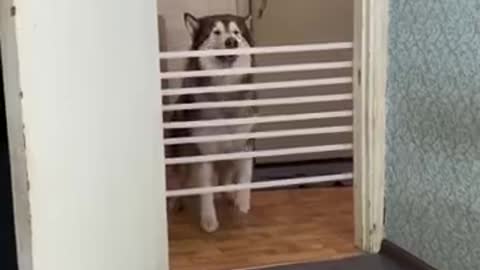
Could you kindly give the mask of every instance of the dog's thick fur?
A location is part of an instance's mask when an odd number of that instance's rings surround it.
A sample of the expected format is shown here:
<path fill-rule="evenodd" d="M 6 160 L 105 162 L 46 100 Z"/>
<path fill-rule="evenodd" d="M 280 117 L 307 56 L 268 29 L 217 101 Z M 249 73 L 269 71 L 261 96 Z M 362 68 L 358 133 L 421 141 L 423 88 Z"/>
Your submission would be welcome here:
<path fill-rule="evenodd" d="M 238 48 L 254 46 L 251 35 L 247 26 L 249 18 L 230 15 L 219 15 L 197 18 L 187 13 L 185 17 L 185 22 L 192 39 L 191 50 Z M 250 183 L 252 176 L 253 163 L 251 158 L 241 160 L 199 163 L 173 166 L 167 169 L 168 188 L 205 187 L 238 183 Z M 205 143 L 193 145 L 175 145 L 167 148 L 167 155 L 173 157 L 231 153 L 245 151 L 250 151 L 253 147 L 251 140 L 235 140 Z M 256 110 L 252 107 L 242 107 L 240 108 L 226 108 L 177 111 L 166 117 L 173 121 L 191 121 L 215 119 L 225 119 L 255 116 Z M 241 55 L 239 56 L 226 56 L 191 58 L 187 61 L 186 70 L 202 70 L 252 66 L 253 58 L 249 55 Z M 244 125 L 242 126 L 229 126 L 171 130 L 166 136 L 173 137 L 182 137 L 240 133 L 252 131 L 253 125 Z M 255 93 L 250 91 L 228 93 L 211 93 L 180 96 L 175 103 L 188 103 L 255 99 Z M 251 75 L 242 75 L 238 76 L 223 76 L 195 78 L 188 78 L 183 81 L 183 87 L 196 87 L 246 83 L 251 82 Z M 214 232 L 219 226 L 217 218 L 213 194 L 200 195 L 200 209 L 201 227 L 208 232 Z M 250 208 L 250 190 L 242 190 L 229 196 L 240 211 L 244 213 L 248 212 Z"/>

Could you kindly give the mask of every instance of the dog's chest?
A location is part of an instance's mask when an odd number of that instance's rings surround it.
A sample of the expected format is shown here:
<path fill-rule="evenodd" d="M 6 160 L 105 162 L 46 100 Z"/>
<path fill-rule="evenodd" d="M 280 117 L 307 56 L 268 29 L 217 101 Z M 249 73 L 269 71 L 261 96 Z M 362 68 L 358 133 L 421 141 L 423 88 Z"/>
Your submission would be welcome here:
<path fill-rule="evenodd" d="M 242 83 L 242 78 L 244 78 L 240 75 L 232 75 L 228 76 L 216 76 L 211 79 L 212 80 L 212 84 L 216 86 L 227 85 L 238 84 Z"/>
<path fill-rule="evenodd" d="M 214 57 L 206 57 L 200 59 L 200 63 L 203 69 L 208 70 L 236 69 L 241 68 L 246 68 L 251 67 L 252 64 L 251 57 L 247 55 L 241 55 L 235 62 L 231 64 L 232 65 L 223 63 Z M 243 79 L 244 75 L 230 75 L 226 76 L 213 76 L 211 79 L 211 84 L 216 86 L 225 85 L 237 84 L 241 84 Z"/>
<path fill-rule="evenodd" d="M 197 117 L 204 119 L 226 119 L 250 117 L 254 115 L 252 109 L 247 107 L 240 107 L 238 108 L 220 108 L 201 110 L 197 111 Z M 235 140 L 231 141 L 225 141 L 210 143 L 205 143 L 197 145 L 200 151 L 205 154 L 222 153 L 241 151 L 245 151 L 247 146 L 246 140 Z M 252 131 L 254 125 L 242 125 L 240 126 L 229 126 L 202 128 L 192 129 L 192 136 L 206 136 L 232 134 L 247 133 Z M 251 93 L 241 92 L 235 92 L 231 93 L 212 93 L 195 96 L 196 102 L 211 102 L 234 101 L 248 100 L 252 98 Z M 223 66 L 221 62 L 214 58 L 202 58 L 200 63 L 203 69 L 214 70 L 228 69 L 247 68 L 251 66 L 251 57 L 245 55 L 240 57 L 231 65 L 227 66 Z M 220 86 L 227 85 L 242 84 L 247 82 L 246 78 L 244 74 L 238 75 L 216 76 L 210 77 L 209 86 Z"/>
<path fill-rule="evenodd" d="M 236 140 L 227 140 L 219 141 L 215 142 L 203 143 L 196 145 L 202 154 L 214 154 L 247 151 L 248 149 L 247 139 Z M 243 126 L 229 127 L 224 127 L 205 129 L 207 128 L 201 128 L 193 130 L 192 136 L 203 136 L 222 135 L 233 134 L 248 133 L 252 131 L 253 125 L 241 125 Z"/>

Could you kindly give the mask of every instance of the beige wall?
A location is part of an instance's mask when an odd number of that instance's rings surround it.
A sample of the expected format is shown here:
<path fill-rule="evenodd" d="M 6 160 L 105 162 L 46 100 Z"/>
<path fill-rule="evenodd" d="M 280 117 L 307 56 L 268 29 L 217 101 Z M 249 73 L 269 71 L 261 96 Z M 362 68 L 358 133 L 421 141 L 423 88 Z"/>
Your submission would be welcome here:
<path fill-rule="evenodd" d="M 269 0 L 262 18 L 255 16 L 253 22 L 254 36 L 258 46 L 268 46 L 315 43 L 353 41 L 353 0 L 337 0 L 333 1 L 319 0 L 296 0 L 294 6 L 291 0 Z M 353 59 L 351 50 L 339 51 L 257 56 L 257 65 L 272 65 L 327 61 L 347 61 Z M 335 135 L 320 135 L 304 137 L 295 137 L 270 140 L 258 140 L 256 144 L 257 149 L 267 149 L 352 142 L 352 134 L 337 134 Z M 260 109 L 261 114 L 300 113 L 348 109 L 352 108 L 352 102 L 342 102 L 309 104 L 298 106 L 265 107 Z M 342 85 L 340 86 L 332 86 L 300 89 L 300 88 L 259 92 L 259 98 L 266 98 L 339 93 L 351 93 L 352 89 L 351 85 Z M 256 81 L 270 81 L 304 79 L 339 76 L 351 76 L 351 69 L 342 70 L 265 75 L 256 76 Z M 306 128 L 314 126 L 348 125 L 352 123 L 352 119 L 331 119 L 330 120 L 299 122 L 301 123 L 285 123 L 276 125 L 260 126 L 259 129 L 283 129 Z M 306 158 L 311 159 L 325 158 L 352 157 L 352 152 L 342 152 L 318 154 L 303 156 L 292 156 L 276 158 L 259 159 L 258 162 L 297 160 Z M 262 1 L 252 1 L 254 14 L 257 15 Z"/>
<path fill-rule="evenodd" d="M 332 1 L 328 0 L 270 0 L 262 18 L 254 17 L 255 21 L 255 29 L 258 45 L 271 45 L 312 43 L 336 41 L 351 41 L 353 38 L 353 0 L 336 0 Z M 254 13 L 259 10 L 262 1 L 254 0 L 252 2 Z"/>

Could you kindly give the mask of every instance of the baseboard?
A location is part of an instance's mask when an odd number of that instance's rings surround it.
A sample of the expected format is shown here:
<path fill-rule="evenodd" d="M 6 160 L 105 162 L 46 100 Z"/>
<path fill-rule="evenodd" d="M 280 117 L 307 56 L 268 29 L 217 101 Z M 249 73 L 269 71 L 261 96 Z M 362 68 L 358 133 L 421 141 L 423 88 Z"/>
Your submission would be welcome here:
<path fill-rule="evenodd" d="M 388 257 L 397 262 L 402 264 L 406 267 L 411 270 L 438 270 L 425 262 L 389 240 L 383 240 L 381 249 L 380 253 L 384 256 Z"/>
<path fill-rule="evenodd" d="M 278 162 L 255 163 L 255 167 L 264 169 L 265 168 L 272 168 L 284 166 L 299 166 L 315 164 L 321 164 L 342 163 L 353 163 L 353 158 L 347 157 L 342 157 L 340 158 L 321 159 L 315 160 L 303 160 L 299 161 L 279 162 Z"/>
<path fill-rule="evenodd" d="M 284 179 L 308 177 L 337 174 L 351 172 L 353 168 L 353 163 L 352 159 L 344 158 L 340 159 L 316 160 L 291 162 L 262 164 L 257 164 L 254 171 L 253 182 L 266 181 L 271 181 L 280 179 Z M 337 187 L 346 186 L 350 187 L 352 184 L 352 179 L 325 183 L 314 184 L 298 185 L 290 187 L 283 187 L 280 189 L 286 189 L 302 187 L 328 187 L 333 186 Z"/>

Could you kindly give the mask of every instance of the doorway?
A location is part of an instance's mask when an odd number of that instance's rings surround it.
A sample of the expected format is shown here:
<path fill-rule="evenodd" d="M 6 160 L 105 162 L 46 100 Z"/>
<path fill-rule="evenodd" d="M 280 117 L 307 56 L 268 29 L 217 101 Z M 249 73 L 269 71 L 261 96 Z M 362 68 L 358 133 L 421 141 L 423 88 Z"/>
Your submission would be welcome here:
<path fill-rule="evenodd" d="M 353 159 L 353 129 L 352 78 L 354 1 L 344 0 L 331 4 L 325 1 L 300 0 L 295 8 L 289 8 L 289 1 L 242 1 L 243 5 L 234 6 L 235 1 L 208 1 L 209 5 L 203 5 L 199 2 L 159 0 L 160 38 L 162 89 L 168 99 L 181 91 L 207 91 L 203 89 L 181 89 L 179 76 L 187 76 L 181 72 L 185 60 L 174 54 L 188 55 L 189 37 L 183 21 L 183 13 L 188 12 L 200 17 L 217 14 L 232 14 L 246 17 L 245 10 L 251 10 L 252 20 L 250 27 L 255 42 L 254 49 L 281 51 L 278 53 L 261 53 L 255 56 L 252 85 L 260 88 L 272 84 L 280 86 L 260 89 L 256 101 L 269 103 L 265 106 L 258 105 L 258 116 L 267 119 L 250 134 L 255 137 L 253 184 L 264 185 L 270 183 L 274 186 L 283 182 L 300 180 L 301 184 L 291 184 L 252 191 L 251 212 L 245 216 L 237 213 L 223 200 L 217 200 L 217 211 L 221 224 L 219 230 L 207 235 L 199 227 L 192 207 L 181 213 L 169 213 L 170 256 L 171 270 L 204 269 L 230 269 L 342 258 L 359 254 L 354 242 L 354 206 L 352 181 Z M 197 139 L 215 140 L 220 138 L 182 137 L 178 139 L 167 136 L 168 147 Z M 255 73 L 255 68 L 290 68 L 293 66 L 302 70 Z M 167 163 L 186 162 L 180 158 L 167 156 Z M 313 97 L 314 101 L 289 104 L 289 100 L 305 100 Z M 190 123 L 174 123 L 166 119 L 165 130 L 170 126 Z M 163 105 L 173 109 L 176 104 L 170 100 Z M 172 196 L 188 191 L 168 190 Z M 197 198 L 190 194 L 194 207 Z M 338 26 L 333 31 L 328 22 Z M 323 151 L 324 147 L 331 147 L 335 150 Z M 317 17 L 319 9 L 325 16 Z M 323 69 L 322 64 L 334 65 Z M 321 65 L 311 70 L 311 65 Z M 194 163 L 200 159 L 192 156 Z M 269 121 L 274 117 L 281 121 Z M 290 51 L 282 52 L 291 45 Z M 239 120 L 232 118 L 224 122 Z M 201 125 L 210 123 L 191 123 Z M 299 121 L 287 120 L 293 118 Z"/>

